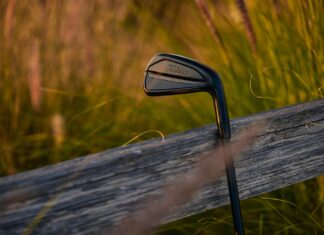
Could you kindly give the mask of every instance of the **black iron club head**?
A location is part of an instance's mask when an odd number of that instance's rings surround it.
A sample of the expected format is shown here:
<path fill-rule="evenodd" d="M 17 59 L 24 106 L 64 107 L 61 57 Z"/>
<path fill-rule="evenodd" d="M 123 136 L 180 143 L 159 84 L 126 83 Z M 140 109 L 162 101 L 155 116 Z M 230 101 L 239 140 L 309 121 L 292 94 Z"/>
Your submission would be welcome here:
<path fill-rule="evenodd" d="M 230 138 L 230 134 L 229 121 L 225 95 L 222 83 L 217 73 L 210 68 L 194 60 L 182 56 L 171 54 L 156 54 L 150 61 L 147 66 L 144 77 L 144 89 L 146 93 L 151 96 L 157 96 L 181 94 L 199 92 L 207 92 L 211 94 L 213 98 L 219 135 L 224 138 Z"/>

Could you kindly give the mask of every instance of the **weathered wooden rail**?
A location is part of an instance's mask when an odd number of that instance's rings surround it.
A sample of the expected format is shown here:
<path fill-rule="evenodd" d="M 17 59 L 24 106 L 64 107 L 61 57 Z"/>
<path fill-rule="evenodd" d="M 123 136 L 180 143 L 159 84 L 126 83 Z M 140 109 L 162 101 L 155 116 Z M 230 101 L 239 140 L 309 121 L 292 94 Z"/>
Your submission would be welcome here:
<path fill-rule="evenodd" d="M 115 226 L 119 219 L 141 207 L 146 198 L 159 195 L 159 189 L 167 178 L 174 178 L 192 168 L 194 162 L 217 145 L 215 138 L 215 124 L 168 136 L 164 141 L 156 139 L 105 151 L 101 153 L 22 173 L 0 179 L 0 230 L 9 234 L 20 234 L 24 232 L 35 234 L 43 233 L 48 234 L 72 234 L 76 233 L 85 234 L 103 232 L 107 233 Z M 242 199 L 254 196 L 322 175 L 324 171 L 324 99 L 283 108 L 232 120 L 231 124 L 234 134 L 233 139 L 237 138 L 237 133 L 250 123 L 260 120 L 266 120 L 267 128 L 253 148 L 235 161 L 240 195 Z M 179 209 L 176 214 L 169 217 L 168 221 L 181 218 L 229 203 L 225 176 L 206 187 L 187 205 Z"/>

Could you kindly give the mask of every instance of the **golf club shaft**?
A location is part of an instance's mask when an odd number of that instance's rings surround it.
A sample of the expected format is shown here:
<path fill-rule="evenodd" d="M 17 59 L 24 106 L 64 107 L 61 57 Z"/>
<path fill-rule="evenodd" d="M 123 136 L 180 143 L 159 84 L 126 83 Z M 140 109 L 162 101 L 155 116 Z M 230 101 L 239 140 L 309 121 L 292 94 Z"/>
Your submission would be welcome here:
<path fill-rule="evenodd" d="M 232 158 L 226 160 L 225 165 L 229 193 L 231 209 L 233 218 L 234 230 L 236 235 L 244 235 L 243 221 L 242 220 L 240 205 L 240 201 L 239 197 L 235 171 L 234 162 Z M 221 103 L 217 103 L 218 99 L 214 99 L 215 109 L 216 113 L 217 113 L 216 117 L 218 117 L 216 120 L 218 128 L 218 135 L 220 138 L 221 145 L 230 144 L 231 134 L 230 127 L 230 123 L 228 119 L 228 115 L 224 115 L 223 119 L 220 119 L 221 115 L 219 113 L 219 107 L 221 107 Z M 222 106 L 223 110 L 228 110 L 223 107 Z"/>
<path fill-rule="evenodd" d="M 225 164 L 227 179 L 229 194 L 232 213 L 234 228 L 236 235 L 244 235 L 243 221 L 242 220 L 238 190 L 234 165 L 234 162 L 232 158 L 226 160 Z M 225 98 L 225 94 L 220 95 L 218 92 L 218 98 L 214 97 L 214 107 L 216 115 L 216 121 L 218 128 L 218 136 L 220 137 L 221 143 L 223 146 L 230 143 L 231 136 L 230 123 L 227 110 Z"/>
<path fill-rule="evenodd" d="M 240 205 L 240 201 L 238 193 L 235 170 L 233 161 L 232 159 L 226 163 L 226 171 L 228 187 L 231 207 L 233 220 L 235 233 L 238 235 L 244 235 L 244 232 L 242 219 Z"/>

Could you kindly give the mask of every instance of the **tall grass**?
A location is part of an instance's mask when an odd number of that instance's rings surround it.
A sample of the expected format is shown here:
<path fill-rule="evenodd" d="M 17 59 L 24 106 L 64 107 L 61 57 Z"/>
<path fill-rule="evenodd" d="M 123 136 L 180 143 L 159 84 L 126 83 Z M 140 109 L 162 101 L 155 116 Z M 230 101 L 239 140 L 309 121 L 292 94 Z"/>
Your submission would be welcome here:
<path fill-rule="evenodd" d="M 17 1 L 9 0 L 0 2 L 0 109 L 0 174 L 6 175 L 58 162 L 120 145 L 148 130 L 158 130 L 166 134 L 214 122 L 212 103 L 207 94 L 200 94 L 152 99 L 147 99 L 142 90 L 143 71 L 150 57 L 159 52 L 179 53 L 196 59 L 213 67 L 220 75 L 224 84 L 231 118 L 319 98 L 324 96 L 324 52 L 323 47 L 324 25 L 323 0 L 303 1 L 245 1 L 245 12 L 241 1 L 165 1 L 132 0 L 60 1 Z M 269 195 L 304 204 L 307 211 L 317 218 L 323 214 L 322 207 L 314 209 L 323 204 L 323 178 L 290 187 L 287 193 L 284 189 Z M 277 212 L 272 210 L 270 214 L 250 217 L 254 222 L 249 227 L 262 227 L 265 235 L 272 224 L 267 224 L 266 220 L 277 221 Z M 287 210 L 289 216 L 294 216 L 293 206 L 277 201 L 265 201 L 273 204 L 277 208 Z M 144 139 L 156 136 L 156 132 L 148 132 L 137 139 Z M 254 209 L 259 207 L 248 200 L 246 207 Z M 217 32 L 218 42 L 211 30 L 210 24 Z M 252 28 L 255 40 L 248 35 Z M 289 228 L 281 234 L 293 233 Z M 264 205 L 264 199 L 257 199 L 260 204 Z M 312 191 L 308 184 L 314 185 Z"/>

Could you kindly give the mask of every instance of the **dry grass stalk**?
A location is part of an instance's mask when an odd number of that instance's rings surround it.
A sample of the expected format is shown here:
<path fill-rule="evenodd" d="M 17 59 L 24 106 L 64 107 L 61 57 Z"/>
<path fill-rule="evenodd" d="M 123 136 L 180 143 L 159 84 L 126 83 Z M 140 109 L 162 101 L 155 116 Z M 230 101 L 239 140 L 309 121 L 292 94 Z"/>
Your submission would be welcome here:
<path fill-rule="evenodd" d="M 84 1 L 80 0 L 66 2 L 65 11 L 62 28 L 61 34 L 61 38 L 64 46 L 64 49 L 62 55 L 62 60 L 61 65 L 62 71 L 62 75 L 61 79 L 65 82 L 70 75 L 73 66 L 73 62 L 77 61 L 79 64 L 79 56 L 78 52 L 80 49 L 80 43 L 83 39 L 82 26 L 82 15 L 83 17 L 82 10 Z"/>
<path fill-rule="evenodd" d="M 251 21 L 249 15 L 248 11 L 245 4 L 244 0 L 236 0 L 236 3 L 239 9 L 240 14 L 244 25 L 246 34 L 250 45 L 254 53 L 258 52 L 257 51 L 257 42 L 256 38 Z"/>
<path fill-rule="evenodd" d="M 226 64 L 231 64 L 229 56 L 227 50 L 223 41 L 213 21 L 209 10 L 205 1 L 206 0 L 196 0 L 197 5 L 200 10 L 202 14 L 205 19 L 206 24 L 210 30 L 214 39 L 221 49 L 221 53 L 224 60 Z"/>
<path fill-rule="evenodd" d="M 13 148 L 10 144 L 5 142 L 5 144 L 3 148 L 1 150 L 3 157 L 3 161 L 6 167 L 6 174 L 9 175 L 15 174 L 16 172 L 15 164 L 13 160 Z"/>
<path fill-rule="evenodd" d="M 178 182 L 169 182 L 164 188 L 162 198 L 153 200 L 132 216 L 120 222 L 120 226 L 113 233 L 113 235 L 137 235 L 148 234 L 156 226 L 162 222 L 165 217 L 175 211 L 177 207 L 182 205 L 189 201 L 193 196 L 196 193 L 205 185 L 213 181 L 222 174 L 220 166 L 229 159 L 241 153 L 242 151 L 247 149 L 254 141 L 261 131 L 261 124 L 248 127 L 246 132 L 241 135 L 237 142 L 231 144 L 227 144 L 223 147 L 219 147 L 207 156 L 201 158 L 195 165 L 192 171 L 179 178 Z"/>
<path fill-rule="evenodd" d="M 64 142 L 65 136 L 65 124 L 64 119 L 61 114 L 57 113 L 52 118 L 52 129 L 54 138 L 55 146 L 57 147 L 62 146 L 60 145 Z"/>
<path fill-rule="evenodd" d="M 40 91 L 41 83 L 41 76 L 40 55 L 40 44 L 39 40 L 35 39 L 32 42 L 30 57 L 29 66 L 29 76 L 28 83 L 32 106 L 33 106 L 34 110 L 39 111 L 41 103 L 41 89 Z"/>
<path fill-rule="evenodd" d="M 67 79 L 72 72 L 76 72 L 80 77 L 89 76 L 93 76 L 95 72 L 95 46 L 93 43 L 93 29 L 91 28 L 94 21 L 92 16 L 88 13 L 93 10 L 95 4 L 89 1 L 79 0 L 69 1 L 66 4 L 61 34 L 62 42 L 63 42 L 64 48 L 62 55 L 62 66 L 63 80 Z M 78 69 L 74 70 L 77 63 Z"/>
<path fill-rule="evenodd" d="M 63 40 L 65 44 L 70 46 L 78 40 L 78 34 L 80 33 L 81 29 L 81 21 L 80 17 L 82 12 L 82 7 L 84 2 L 80 0 L 75 0 L 77 1 L 68 1 L 67 3 L 66 10 L 66 14 L 64 22 L 63 30 Z"/>
<path fill-rule="evenodd" d="M 216 26 L 213 22 L 212 18 L 207 6 L 206 2 L 203 0 L 196 0 L 197 5 L 202 13 L 206 21 L 207 26 L 208 26 L 212 33 L 212 35 L 218 44 L 222 46 L 223 43 L 221 37 L 218 32 Z"/>
<path fill-rule="evenodd" d="M 16 0 L 9 0 L 7 4 L 5 15 L 4 26 L 3 31 L 4 29 L 4 37 L 7 43 L 10 42 L 11 35 L 12 31 L 13 17 L 14 11 L 16 4 Z"/>

